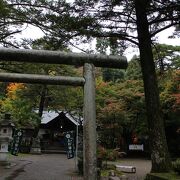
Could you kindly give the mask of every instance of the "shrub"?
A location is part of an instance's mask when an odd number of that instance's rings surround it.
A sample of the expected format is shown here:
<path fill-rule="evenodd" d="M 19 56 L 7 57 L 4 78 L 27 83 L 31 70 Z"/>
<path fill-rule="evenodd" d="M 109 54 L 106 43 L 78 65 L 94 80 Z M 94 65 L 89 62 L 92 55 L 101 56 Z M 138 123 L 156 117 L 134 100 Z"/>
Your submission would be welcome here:
<path fill-rule="evenodd" d="M 100 146 L 98 146 L 97 149 L 97 156 L 99 159 L 106 160 L 107 158 L 107 151 L 104 147 Z"/>
<path fill-rule="evenodd" d="M 107 162 L 107 160 L 111 161 L 115 161 L 118 157 L 119 155 L 117 151 L 116 150 L 108 149 L 108 150 L 101 146 L 98 146 L 97 151 L 97 155 L 98 159 L 106 160 Z"/>
<path fill-rule="evenodd" d="M 176 161 L 172 163 L 174 171 L 178 173 L 179 175 L 180 173 L 180 159 L 177 159 Z"/>
<path fill-rule="evenodd" d="M 107 156 L 107 160 L 114 161 L 118 159 L 118 152 L 114 150 L 108 150 Z"/>

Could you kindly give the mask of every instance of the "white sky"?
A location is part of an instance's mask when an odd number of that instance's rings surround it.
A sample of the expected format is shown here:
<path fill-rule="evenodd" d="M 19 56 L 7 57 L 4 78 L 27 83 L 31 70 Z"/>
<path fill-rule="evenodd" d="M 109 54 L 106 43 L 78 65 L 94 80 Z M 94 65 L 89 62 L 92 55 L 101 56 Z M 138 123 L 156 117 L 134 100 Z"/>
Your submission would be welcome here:
<path fill-rule="evenodd" d="M 168 35 L 169 37 L 172 33 L 172 30 L 173 32 L 175 28 L 171 27 L 173 28 L 170 28 L 166 30 L 159 33 L 158 36 L 159 43 L 172 45 L 176 45 L 180 46 L 180 38 L 172 39 L 168 39 Z"/>
<path fill-rule="evenodd" d="M 180 47 L 180 38 L 172 39 L 170 39 L 167 37 L 171 35 L 174 28 L 170 28 L 158 34 L 157 39 L 158 42 L 162 44 L 177 45 L 179 45 Z M 43 32 L 37 28 L 34 27 L 30 25 L 30 26 L 20 34 L 16 35 L 16 37 L 21 38 L 23 37 L 28 38 L 35 39 L 39 38 L 43 36 Z M 134 48 L 130 47 L 124 53 L 125 56 L 127 57 L 128 61 L 135 55 L 138 55 L 139 53 L 139 52 L 138 48 Z M 82 45 L 78 46 L 82 49 L 90 49 L 95 50 L 96 41 L 94 41 L 90 44 L 88 44 L 81 46 Z M 70 47 L 73 52 L 83 52 L 78 49 L 76 49 L 76 48 L 72 46 Z"/>
<path fill-rule="evenodd" d="M 159 33 L 158 34 L 156 37 L 157 38 L 157 42 L 159 42 L 161 44 L 165 44 L 172 45 L 176 46 L 176 45 L 180 46 L 180 38 L 171 39 L 167 37 L 173 34 L 171 33 L 173 32 L 175 28 L 170 28 L 168 29 L 167 29 Z M 134 48 L 128 48 L 125 52 L 125 56 L 126 56 L 128 60 L 132 60 L 131 59 L 134 55 L 138 55 L 139 54 L 139 50 Z"/>

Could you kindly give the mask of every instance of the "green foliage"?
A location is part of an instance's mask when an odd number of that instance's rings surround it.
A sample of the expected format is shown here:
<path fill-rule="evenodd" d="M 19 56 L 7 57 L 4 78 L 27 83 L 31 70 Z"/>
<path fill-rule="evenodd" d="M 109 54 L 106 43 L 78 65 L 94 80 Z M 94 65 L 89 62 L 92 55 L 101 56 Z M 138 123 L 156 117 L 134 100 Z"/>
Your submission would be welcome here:
<path fill-rule="evenodd" d="M 130 80 L 138 80 L 142 79 L 142 74 L 140 64 L 139 58 L 135 57 L 129 62 L 128 67 L 125 74 L 125 79 Z"/>
<path fill-rule="evenodd" d="M 101 81 L 103 80 L 99 78 L 97 81 L 97 85 L 96 89 L 97 95 L 96 99 L 97 105 L 97 117 L 100 128 L 98 132 L 98 136 L 100 140 L 101 144 L 107 148 L 115 148 L 119 145 L 119 141 L 125 132 L 127 126 L 130 133 L 135 130 L 140 136 L 147 135 L 147 124 L 145 114 L 144 93 L 142 80 L 125 80 L 121 82 L 117 83 L 107 82 Z"/>
<path fill-rule="evenodd" d="M 106 164 L 108 165 L 104 166 L 105 167 L 101 169 L 101 177 L 108 177 L 110 172 L 113 170 L 116 176 L 121 176 L 122 174 L 122 172 L 118 171 L 117 169 L 116 171 L 116 166 L 113 164 Z"/>
<path fill-rule="evenodd" d="M 118 152 L 114 150 L 109 149 L 107 153 L 107 160 L 112 161 L 114 161 L 118 159 Z"/>
<path fill-rule="evenodd" d="M 118 83 L 108 82 L 104 82 L 100 77 L 97 81 L 97 95 L 96 99 L 97 105 L 97 114 L 98 122 L 101 128 L 98 133 L 102 144 L 108 147 L 114 147 L 114 144 L 118 145 L 116 139 L 118 139 L 122 136 L 125 131 L 125 127 L 128 127 L 129 133 L 135 130 L 140 137 L 148 134 L 148 130 L 146 118 L 144 92 L 141 72 L 138 59 L 134 57 L 130 62 L 125 74 L 125 79 Z M 160 95 L 162 108 L 166 122 L 168 126 L 177 124 L 179 120 L 178 114 L 179 110 L 179 70 L 173 68 L 168 71 L 164 72 L 163 76 L 158 76 L 159 80 Z"/>
<path fill-rule="evenodd" d="M 123 80 L 124 78 L 124 74 L 125 74 L 123 70 L 112 69 L 108 69 L 106 68 L 102 70 L 103 79 L 105 82 L 109 82 L 111 81 L 115 83 L 115 82 L 118 83 L 118 82 Z"/>
<path fill-rule="evenodd" d="M 82 111 L 83 105 L 83 89 L 79 87 L 75 87 L 59 86 L 55 86 L 57 87 L 50 88 L 48 93 L 49 93 L 50 100 L 48 105 L 48 109 L 54 109 L 58 110 L 59 109 L 69 111 Z"/>
<path fill-rule="evenodd" d="M 38 115 L 34 112 L 32 111 L 33 109 L 32 99 L 31 101 L 27 98 L 22 98 L 22 93 L 20 92 L 25 90 L 24 89 L 20 89 L 16 91 L 13 96 L 8 96 L 5 98 L 1 99 L 1 104 L 0 102 L 1 107 L 1 111 L 6 113 L 7 112 L 11 113 L 12 117 L 13 115 L 13 120 L 17 127 L 29 127 L 33 128 L 37 126 L 38 124 L 39 119 Z"/>
<path fill-rule="evenodd" d="M 164 75 L 163 79 L 161 78 L 160 86 L 162 91 L 161 91 L 160 95 L 162 102 L 162 106 L 165 113 L 172 112 L 178 112 L 180 110 L 179 107 L 180 98 L 179 97 L 179 84 L 180 80 L 179 79 L 180 75 L 180 71 L 179 70 L 176 70 L 168 72 Z"/>
<path fill-rule="evenodd" d="M 107 158 L 107 151 L 104 147 L 99 145 L 97 148 L 97 157 L 103 160 L 106 160 Z"/>
<path fill-rule="evenodd" d="M 104 147 L 100 145 L 97 147 L 97 158 L 102 160 L 105 161 L 115 161 L 119 158 L 119 154 L 117 150 L 113 149 L 107 149 Z"/>
<path fill-rule="evenodd" d="M 97 88 L 96 86 L 97 92 L 96 100 L 97 104 L 97 113 L 98 123 L 100 126 L 101 130 L 99 133 L 99 137 L 102 143 L 107 145 L 108 147 L 115 146 L 116 142 L 115 142 L 121 132 L 121 120 L 123 119 L 124 115 L 123 106 L 119 101 L 116 95 L 115 86 L 111 85 L 110 83 L 106 83 L 99 79 L 97 83 Z M 111 136 L 108 135 L 112 134 L 111 135 Z"/>
<path fill-rule="evenodd" d="M 175 69 L 179 69 L 180 65 L 180 57 L 179 52 L 180 50 L 180 46 L 175 46 L 163 44 L 156 44 L 154 48 L 153 49 L 154 58 L 156 62 L 157 68 L 162 74 L 165 71 Z"/>
<path fill-rule="evenodd" d="M 176 175 L 178 174 L 172 173 L 151 173 L 149 174 L 148 174 L 145 180 L 176 180 L 180 179 L 180 176 Z"/>
<path fill-rule="evenodd" d="M 120 46 L 119 48 L 119 43 L 117 42 L 117 38 L 97 38 L 96 49 L 96 51 L 102 54 L 106 54 L 109 47 L 110 47 L 110 55 L 115 55 L 120 54 L 118 53 L 119 49 L 121 50 Z M 124 70 L 115 69 L 107 68 L 103 68 L 102 71 L 103 80 L 106 82 L 111 82 L 109 81 L 117 82 L 122 81 L 123 78 L 124 80 L 124 74 L 125 74 Z"/>
<path fill-rule="evenodd" d="M 179 141 L 178 135 L 176 132 L 178 128 L 180 125 L 180 119 L 179 115 L 180 109 L 180 89 L 179 85 L 180 79 L 180 71 L 175 69 L 176 70 L 172 70 L 166 71 L 160 77 L 159 83 L 160 85 L 160 94 L 161 104 L 163 112 L 164 118 L 166 125 L 168 134 L 167 135 L 168 142 L 169 146 L 169 148 L 173 154 L 173 156 L 177 156 L 179 152 L 179 146 L 177 142 Z M 171 132 L 168 130 L 169 128 L 171 131 Z"/>
<path fill-rule="evenodd" d="M 109 46 L 109 42 L 107 38 L 97 38 L 96 48 L 97 52 L 101 53 L 102 54 L 106 54 L 107 50 L 107 49 Z"/>
<path fill-rule="evenodd" d="M 180 176 L 180 159 L 178 159 L 174 162 L 173 162 L 172 166 L 173 164 L 173 167 L 174 171 L 178 173 Z"/>

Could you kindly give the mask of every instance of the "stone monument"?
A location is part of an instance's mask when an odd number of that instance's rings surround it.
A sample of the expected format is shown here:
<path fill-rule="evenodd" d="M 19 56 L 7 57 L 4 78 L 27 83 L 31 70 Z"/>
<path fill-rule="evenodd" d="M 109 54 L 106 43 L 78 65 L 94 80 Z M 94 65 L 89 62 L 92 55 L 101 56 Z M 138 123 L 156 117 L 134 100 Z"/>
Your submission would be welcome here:
<path fill-rule="evenodd" d="M 30 152 L 32 154 L 41 154 L 41 149 L 40 142 L 40 138 L 38 137 L 34 138 L 33 137 L 32 144 Z"/>
<path fill-rule="evenodd" d="M 14 126 L 14 122 L 13 124 L 11 120 L 11 115 L 7 113 L 7 115 L 6 113 L 4 119 L 0 121 L 0 165 L 8 166 L 9 162 L 8 161 L 8 147 L 10 143 L 12 140 L 13 129 L 15 125 Z"/>

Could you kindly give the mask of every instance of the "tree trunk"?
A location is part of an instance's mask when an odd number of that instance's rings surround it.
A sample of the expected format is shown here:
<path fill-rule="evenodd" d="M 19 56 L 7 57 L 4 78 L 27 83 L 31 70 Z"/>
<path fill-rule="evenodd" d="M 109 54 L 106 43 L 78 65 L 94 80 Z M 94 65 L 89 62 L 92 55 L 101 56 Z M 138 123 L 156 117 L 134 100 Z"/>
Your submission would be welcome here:
<path fill-rule="evenodd" d="M 167 172 L 171 170 L 171 164 L 169 156 L 165 133 L 164 123 L 162 113 L 160 106 L 159 94 L 155 69 L 155 65 L 153 60 L 153 56 L 151 44 L 151 39 L 150 35 L 148 22 L 146 13 L 146 9 L 148 5 L 149 1 L 145 0 L 134 0 L 135 4 L 136 13 L 137 21 L 137 26 L 139 45 L 141 65 L 142 72 L 143 76 L 145 95 L 146 107 L 147 115 L 149 130 L 149 135 L 151 150 L 152 169 L 150 170 L 153 172 Z"/>
<path fill-rule="evenodd" d="M 43 113 L 45 100 L 47 90 L 47 86 L 45 85 L 42 86 L 40 101 L 39 104 L 39 109 L 38 114 L 40 118 L 40 121 L 38 122 L 38 126 L 35 128 L 33 137 L 36 138 L 38 134 L 41 122 L 41 118 Z"/>

